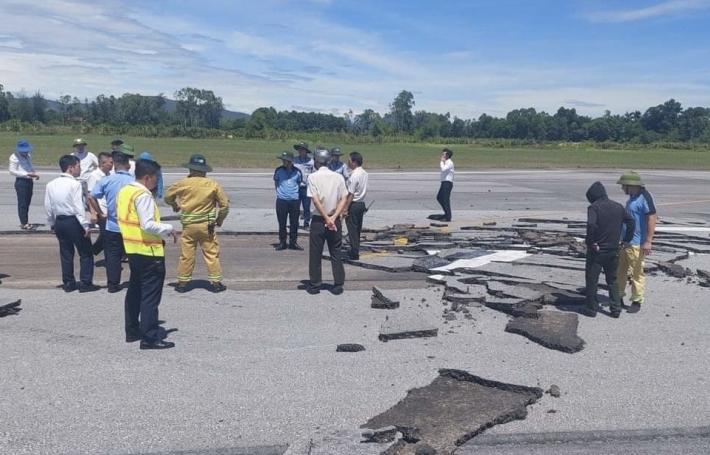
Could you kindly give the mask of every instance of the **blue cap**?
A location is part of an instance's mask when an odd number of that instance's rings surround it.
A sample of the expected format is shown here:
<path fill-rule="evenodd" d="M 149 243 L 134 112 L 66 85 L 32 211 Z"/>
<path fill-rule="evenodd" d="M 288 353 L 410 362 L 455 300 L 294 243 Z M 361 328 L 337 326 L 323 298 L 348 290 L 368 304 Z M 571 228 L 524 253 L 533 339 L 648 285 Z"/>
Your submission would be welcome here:
<path fill-rule="evenodd" d="M 23 153 L 28 153 L 32 151 L 33 149 L 32 145 L 30 143 L 23 139 L 22 139 L 17 142 L 16 147 L 16 152 Z"/>
<path fill-rule="evenodd" d="M 152 155 L 149 151 L 144 151 L 139 155 L 138 159 L 140 160 L 144 160 L 155 161 Z"/>

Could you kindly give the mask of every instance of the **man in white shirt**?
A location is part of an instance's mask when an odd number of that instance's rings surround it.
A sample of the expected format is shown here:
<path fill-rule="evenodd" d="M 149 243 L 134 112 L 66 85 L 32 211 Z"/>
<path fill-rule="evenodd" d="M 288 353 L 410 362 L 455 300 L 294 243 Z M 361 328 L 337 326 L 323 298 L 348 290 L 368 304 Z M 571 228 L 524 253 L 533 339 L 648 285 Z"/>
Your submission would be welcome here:
<path fill-rule="evenodd" d="M 437 195 L 437 200 L 445 213 L 441 216 L 433 216 L 430 218 L 438 219 L 444 221 L 450 222 L 452 218 L 450 199 L 453 187 L 454 173 L 454 164 L 451 159 L 454 152 L 447 148 L 444 148 L 441 155 L 440 166 L 441 173 L 440 178 L 441 182 L 439 191 Z"/>
<path fill-rule="evenodd" d="M 368 180 L 368 173 L 362 168 L 363 158 L 359 152 L 353 152 L 349 154 L 348 166 L 350 170 L 346 186 L 348 190 L 347 202 L 346 204 L 347 210 L 346 225 L 348 229 L 348 236 L 350 245 L 349 258 L 353 260 L 359 260 L 359 247 L 364 215 L 367 210 L 365 202 Z"/>
<path fill-rule="evenodd" d="M 100 233 L 93 245 L 93 249 L 94 255 L 98 255 L 103 249 L 103 239 L 107 217 L 107 206 L 106 197 L 97 199 L 98 205 L 98 211 L 91 203 L 89 204 L 92 216 L 92 223 L 98 224 L 100 229 Z M 91 193 L 102 178 L 110 175 L 113 168 L 113 162 L 112 155 L 107 152 L 102 152 L 98 154 L 99 163 L 99 167 L 90 174 L 87 180 L 87 188 L 89 195 Z"/>
<path fill-rule="evenodd" d="M 72 155 L 79 159 L 81 167 L 81 172 L 79 178 L 80 182 L 86 182 L 91 172 L 97 169 L 99 164 L 98 159 L 94 154 L 86 150 L 87 142 L 81 138 L 76 138 L 73 143 L 73 149 Z"/>
<path fill-rule="evenodd" d="M 21 229 L 26 230 L 34 229 L 33 225 L 29 224 L 28 219 L 28 214 L 33 192 L 33 186 L 34 180 L 38 180 L 39 176 L 35 171 L 32 164 L 31 157 L 32 146 L 26 140 L 22 139 L 17 142 L 15 151 L 9 158 L 9 164 L 8 169 L 10 174 L 15 177 L 15 188 L 17 196 L 18 210 L 18 215 L 21 225 Z"/>
<path fill-rule="evenodd" d="M 330 152 L 326 150 L 317 150 L 314 155 L 315 172 L 308 176 L 307 195 L 312 201 L 314 214 L 311 219 L 310 233 L 309 270 L 310 284 L 307 291 L 312 294 L 319 294 L 322 283 L 322 254 L 325 242 L 327 242 L 334 278 L 334 286 L 331 292 L 336 295 L 342 294 L 345 275 L 341 256 L 342 238 L 342 229 L 340 216 L 345 209 L 348 194 L 343 177 L 329 170 L 327 166 L 330 158 Z"/>
<path fill-rule="evenodd" d="M 130 280 L 124 304 L 126 342 L 140 341 L 140 349 L 165 349 L 174 347 L 175 343 L 164 341 L 168 333 L 159 323 L 158 307 L 161 300 L 165 276 L 164 243 L 163 238 L 170 236 L 176 242 L 177 238 L 172 225 L 160 222 L 160 214 L 151 191 L 155 188 L 160 167 L 157 162 L 139 159 L 136 163 L 135 181 L 124 186 L 119 192 L 116 205 L 118 221 L 130 267 Z"/>
<path fill-rule="evenodd" d="M 82 186 L 76 179 L 80 175 L 81 169 L 79 160 L 71 155 L 65 155 L 60 158 L 59 163 L 62 174 L 47 184 L 45 195 L 45 207 L 48 223 L 59 241 L 63 288 L 65 292 L 71 292 L 77 289 L 77 284 L 74 273 L 74 256 L 76 248 L 80 257 L 80 281 L 78 285 L 79 292 L 91 292 L 100 289 L 93 282 L 94 264 L 88 219 L 84 207 Z"/>

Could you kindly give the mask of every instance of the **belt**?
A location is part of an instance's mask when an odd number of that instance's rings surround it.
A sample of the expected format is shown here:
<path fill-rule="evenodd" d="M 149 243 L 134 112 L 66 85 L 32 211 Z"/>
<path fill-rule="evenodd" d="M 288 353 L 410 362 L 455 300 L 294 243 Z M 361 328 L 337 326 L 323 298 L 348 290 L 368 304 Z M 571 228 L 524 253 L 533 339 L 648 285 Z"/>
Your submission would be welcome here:
<path fill-rule="evenodd" d="M 63 220 L 72 218 L 76 218 L 75 215 L 57 215 L 55 218 L 58 220 Z"/>

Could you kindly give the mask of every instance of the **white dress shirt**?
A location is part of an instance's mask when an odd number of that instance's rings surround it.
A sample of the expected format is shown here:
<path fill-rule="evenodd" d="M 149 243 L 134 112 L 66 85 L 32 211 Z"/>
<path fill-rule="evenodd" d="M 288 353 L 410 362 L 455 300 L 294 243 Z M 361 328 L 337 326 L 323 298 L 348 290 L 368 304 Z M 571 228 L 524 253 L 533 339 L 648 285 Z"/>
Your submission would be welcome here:
<path fill-rule="evenodd" d="M 81 183 L 75 179 L 71 174 L 63 173 L 59 177 L 51 181 L 46 185 L 45 198 L 45 208 L 49 225 L 54 227 L 57 216 L 75 216 L 84 229 L 88 229 L 90 223 L 87 219 L 83 201 L 83 193 Z"/>
<path fill-rule="evenodd" d="M 90 194 L 101 179 L 107 175 L 100 169 L 96 169 L 88 175 L 87 184 L 87 189 Z M 103 214 L 107 214 L 107 206 L 106 197 L 97 200 Z"/>
<path fill-rule="evenodd" d="M 450 158 L 440 162 L 441 175 L 440 179 L 442 182 L 446 181 L 453 182 L 454 178 L 454 163 Z"/>
<path fill-rule="evenodd" d="M 93 171 L 97 169 L 99 164 L 98 159 L 93 153 L 86 151 L 82 154 L 73 151 L 72 155 L 76 157 L 80 160 L 81 172 L 79 180 L 86 182 Z"/>
<path fill-rule="evenodd" d="M 150 192 L 145 186 L 138 182 L 133 182 L 129 184 L 143 189 L 148 193 L 141 194 L 135 198 L 135 206 L 137 214 L 139 218 L 141 229 L 150 233 L 161 236 L 168 236 L 173 230 L 172 224 L 162 223 L 155 221 L 155 214 L 157 209 L 154 198 Z"/>
<path fill-rule="evenodd" d="M 9 164 L 8 169 L 10 174 L 18 178 L 22 178 L 33 179 L 27 174 L 35 172 L 31 160 L 31 153 L 24 154 L 14 153 L 9 157 Z"/>
<path fill-rule="evenodd" d="M 353 195 L 353 202 L 364 202 L 365 197 L 367 190 L 368 178 L 368 174 L 362 167 L 358 167 L 351 171 L 347 184 L 348 192 Z"/>
<path fill-rule="evenodd" d="M 325 166 L 321 166 L 318 170 L 308 176 L 307 196 L 313 198 L 318 198 L 327 214 L 330 215 L 334 213 L 340 200 L 348 195 L 343 176 L 330 170 Z M 321 216 L 312 202 L 311 212 Z"/>

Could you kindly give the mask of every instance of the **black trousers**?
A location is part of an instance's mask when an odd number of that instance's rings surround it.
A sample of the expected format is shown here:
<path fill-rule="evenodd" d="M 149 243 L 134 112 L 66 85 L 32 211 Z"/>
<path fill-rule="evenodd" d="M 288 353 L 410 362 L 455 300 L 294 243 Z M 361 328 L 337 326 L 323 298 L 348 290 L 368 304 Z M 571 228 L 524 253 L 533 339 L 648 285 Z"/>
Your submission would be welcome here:
<path fill-rule="evenodd" d="M 348 215 L 346 218 L 346 225 L 348 229 L 348 235 L 350 246 L 350 256 L 359 256 L 359 250 L 361 233 L 363 224 L 363 220 L 366 209 L 366 204 L 361 201 L 356 202 L 352 202 L 349 207 L 348 211 Z"/>
<path fill-rule="evenodd" d="M 104 230 L 103 235 L 103 244 L 107 282 L 108 286 L 119 286 L 121 283 L 121 279 L 122 269 L 121 262 L 124 252 L 122 236 L 120 233 Z"/>
<path fill-rule="evenodd" d="M 15 184 L 15 188 L 17 196 L 18 215 L 20 222 L 23 226 L 28 224 L 28 215 L 33 193 L 33 180 L 26 178 L 16 178 Z"/>
<path fill-rule="evenodd" d="M 99 234 L 92 246 L 93 254 L 97 255 L 102 252 L 104 248 L 103 244 L 106 224 L 106 220 L 99 219 L 97 223 L 98 223 L 100 229 Z"/>
<path fill-rule="evenodd" d="M 93 283 L 94 261 L 92 247 L 90 239 L 84 236 L 85 231 L 75 216 L 57 216 L 54 227 L 55 234 L 59 242 L 62 274 L 62 280 L 65 287 L 72 287 L 76 285 L 74 270 L 74 262 L 75 248 L 78 252 L 80 257 L 80 280 L 82 285 L 89 285 Z"/>
<path fill-rule="evenodd" d="M 304 224 L 305 226 L 309 225 L 311 218 L 311 198 L 307 196 L 307 187 L 299 187 L 299 199 L 301 204 L 303 208 Z"/>
<path fill-rule="evenodd" d="M 585 271 L 586 287 L 586 301 L 588 308 L 595 310 L 598 308 L 597 296 L 598 288 L 598 281 L 600 274 L 603 270 L 607 284 L 609 288 L 610 308 L 610 312 L 621 311 L 621 304 L 617 284 L 617 273 L 619 257 L 617 249 L 612 250 L 588 251 L 586 257 Z"/>
<path fill-rule="evenodd" d="M 327 243 L 331 262 L 335 285 L 344 285 L 345 275 L 341 254 L 342 240 L 342 228 L 340 220 L 336 221 L 337 230 L 334 231 L 326 229 L 323 218 L 319 216 L 313 216 L 311 220 L 310 233 L 309 264 L 309 273 L 310 281 L 312 286 L 318 286 L 322 284 L 322 255 L 325 243 Z"/>
<path fill-rule="evenodd" d="M 124 303 L 126 335 L 131 336 L 140 335 L 144 341 L 152 342 L 166 338 L 166 330 L 159 325 L 159 317 L 158 307 L 161 301 L 164 281 L 166 272 L 164 258 L 131 254 L 128 255 L 130 270 L 130 281 Z"/>
<path fill-rule="evenodd" d="M 451 208 L 450 198 L 453 187 L 453 182 L 446 181 L 442 181 L 437 196 L 437 201 L 441 206 L 444 212 L 444 219 L 450 221 L 452 217 Z"/>
<path fill-rule="evenodd" d="M 287 218 L 290 226 L 289 236 L 289 240 L 292 245 L 297 243 L 300 208 L 300 200 L 286 200 L 276 198 L 276 211 L 279 228 L 279 240 L 281 244 L 285 244 L 287 236 Z"/>

